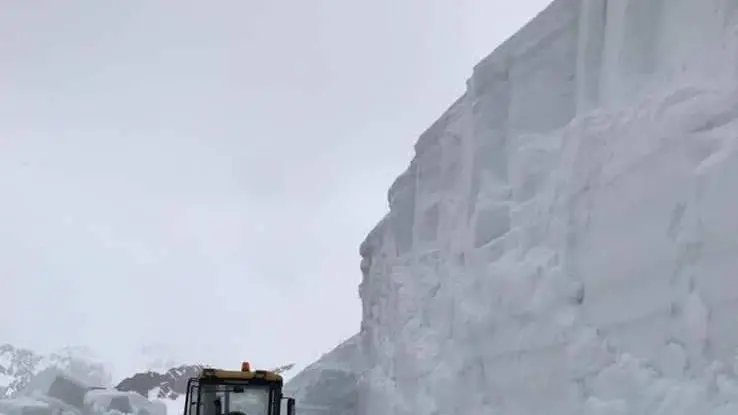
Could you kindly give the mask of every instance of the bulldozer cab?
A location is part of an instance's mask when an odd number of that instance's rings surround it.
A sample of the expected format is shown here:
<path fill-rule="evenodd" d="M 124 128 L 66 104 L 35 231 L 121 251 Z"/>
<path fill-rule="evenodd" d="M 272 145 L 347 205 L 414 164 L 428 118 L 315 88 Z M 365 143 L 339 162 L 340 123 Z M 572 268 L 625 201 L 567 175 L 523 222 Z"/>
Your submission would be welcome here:
<path fill-rule="evenodd" d="M 198 377 L 191 378 L 188 382 L 185 402 L 184 415 L 295 415 L 295 402 L 293 398 L 289 398 L 282 395 L 283 380 L 279 374 L 267 371 L 251 371 L 247 363 L 244 363 L 241 371 L 232 371 L 212 369 L 203 369 Z"/>

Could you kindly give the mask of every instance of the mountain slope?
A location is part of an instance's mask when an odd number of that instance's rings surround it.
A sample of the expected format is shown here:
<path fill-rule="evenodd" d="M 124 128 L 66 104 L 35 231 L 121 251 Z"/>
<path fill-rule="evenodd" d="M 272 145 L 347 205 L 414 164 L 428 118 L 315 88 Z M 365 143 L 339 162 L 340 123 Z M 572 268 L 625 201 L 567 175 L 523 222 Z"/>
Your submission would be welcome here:
<path fill-rule="evenodd" d="M 172 368 L 163 373 L 149 371 L 135 374 L 129 377 L 124 379 L 114 387 L 121 391 L 129 391 L 136 392 L 145 397 L 163 399 L 175 400 L 186 393 L 187 382 L 189 378 L 197 376 L 198 372 L 204 367 L 199 365 L 185 365 L 174 368 Z"/>

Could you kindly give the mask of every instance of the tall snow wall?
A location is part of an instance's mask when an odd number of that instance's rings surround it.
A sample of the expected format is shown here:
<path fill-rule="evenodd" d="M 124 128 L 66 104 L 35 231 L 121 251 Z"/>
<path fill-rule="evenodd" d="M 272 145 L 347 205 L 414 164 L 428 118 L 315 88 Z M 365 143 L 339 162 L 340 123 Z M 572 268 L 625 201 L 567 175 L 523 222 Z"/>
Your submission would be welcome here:
<path fill-rule="evenodd" d="M 738 384 L 735 364 L 738 341 L 738 100 L 735 87 L 738 76 L 736 31 L 738 0 L 557 0 L 474 68 L 465 93 L 418 139 L 414 160 L 388 191 L 390 211 L 361 244 L 363 320 L 359 337 L 362 371 L 359 381 L 360 415 L 599 414 L 725 414 L 738 412 Z"/>

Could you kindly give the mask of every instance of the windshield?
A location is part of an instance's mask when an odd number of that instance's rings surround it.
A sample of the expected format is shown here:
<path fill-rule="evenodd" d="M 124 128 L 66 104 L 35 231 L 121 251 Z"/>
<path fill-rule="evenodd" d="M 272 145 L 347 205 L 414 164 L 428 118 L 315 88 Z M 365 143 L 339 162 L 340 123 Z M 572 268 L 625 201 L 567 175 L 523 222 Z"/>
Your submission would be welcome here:
<path fill-rule="evenodd" d="M 269 402 L 270 392 L 268 387 L 251 385 L 248 386 L 235 384 L 221 384 L 217 385 L 200 385 L 200 402 L 201 406 L 200 415 L 269 415 Z"/>

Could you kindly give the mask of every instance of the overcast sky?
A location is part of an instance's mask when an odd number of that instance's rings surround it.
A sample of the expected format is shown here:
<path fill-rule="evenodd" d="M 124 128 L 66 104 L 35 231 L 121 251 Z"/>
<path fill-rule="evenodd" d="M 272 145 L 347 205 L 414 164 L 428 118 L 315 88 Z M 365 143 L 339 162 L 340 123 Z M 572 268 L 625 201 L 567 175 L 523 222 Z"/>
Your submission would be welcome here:
<path fill-rule="evenodd" d="M 261 367 L 290 361 L 305 365 L 358 330 L 361 316 L 357 287 L 360 280 L 358 244 L 386 211 L 386 189 L 409 162 L 416 137 L 461 94 L 473 65 L 549 3 L 545 0 L 248 0 L 194 1 L 6 0 L 0 6 L 0 292 L 3 296 L 0 341 L 47 351 L 68 344 L 88 345 L 113 362 L 123 360 L 143 345 L 164 344 L 180 357 L 236 366 L 245 357 Z"/>

